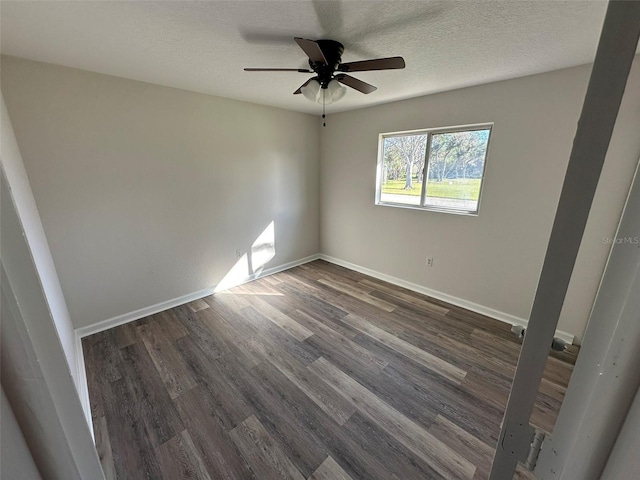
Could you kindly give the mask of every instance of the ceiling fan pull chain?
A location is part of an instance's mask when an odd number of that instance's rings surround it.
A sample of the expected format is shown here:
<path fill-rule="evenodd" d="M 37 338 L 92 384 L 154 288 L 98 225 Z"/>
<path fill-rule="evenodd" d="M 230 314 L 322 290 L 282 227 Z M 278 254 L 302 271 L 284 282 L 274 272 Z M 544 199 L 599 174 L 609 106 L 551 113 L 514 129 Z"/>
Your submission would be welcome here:
<path fill-rule="evenodd" d="M 324 120 L 326 115 L 325 114 L 325 95 L 326 89 L 322 89 L 323 103 L 323 111 L 322 115 L 323 123 L 323 127 L 326 127 L 326 123 Z"/>

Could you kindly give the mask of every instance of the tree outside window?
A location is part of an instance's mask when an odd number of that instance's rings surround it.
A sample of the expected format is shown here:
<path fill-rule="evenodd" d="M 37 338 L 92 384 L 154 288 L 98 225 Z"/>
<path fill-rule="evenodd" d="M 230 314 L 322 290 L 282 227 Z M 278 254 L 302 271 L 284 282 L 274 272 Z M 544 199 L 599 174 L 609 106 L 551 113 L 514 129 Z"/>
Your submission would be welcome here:
<path fill-rule="evenodd" d="M 481 187 L 486 161 L 491 125 L 394 133 L 381 135 L 381 155 L 378 173 L 376 203 L 383 205 L 407 206 L 458 213 L 477 214 L 479 206 Z"/>

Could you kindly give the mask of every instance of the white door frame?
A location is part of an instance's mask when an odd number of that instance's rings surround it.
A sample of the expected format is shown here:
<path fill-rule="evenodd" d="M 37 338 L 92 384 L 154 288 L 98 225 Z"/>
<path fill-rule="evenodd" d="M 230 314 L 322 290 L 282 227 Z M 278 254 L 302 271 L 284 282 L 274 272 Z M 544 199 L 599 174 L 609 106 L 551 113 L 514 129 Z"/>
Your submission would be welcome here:
<path fill-rule="evenodd" d="M 541 479 L 577 478 L 586 480 L 599 478 L 632 402 L 640 384 L 640 265 L 640 174 L 637 170 L 615 238 L 586 332 L 582 346 L 552 437 L 545 443 L 535 470 L 536 476 Z"/>
<path fill-rule="evenodd" d="M 489 480 L 503 480 L 512 478 L 518 461 L 527 458 L 534 431 L 529 422 L 538 390 L 586 224 L 593 199 L 640 36 L 640 1 L 611 0 L 608 6 L 598 47 L 561 194 L 533 306 L 496 448 Z"/>

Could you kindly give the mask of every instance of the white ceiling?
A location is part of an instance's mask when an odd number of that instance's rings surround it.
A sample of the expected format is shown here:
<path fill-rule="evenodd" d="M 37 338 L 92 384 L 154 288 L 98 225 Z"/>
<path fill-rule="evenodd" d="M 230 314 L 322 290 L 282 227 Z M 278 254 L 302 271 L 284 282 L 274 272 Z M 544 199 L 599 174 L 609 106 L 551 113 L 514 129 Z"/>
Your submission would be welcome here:
<path fill-rule="evenodd" d="M 1 1 L 1 50 L 6 54 L 149 82 L 310 113 L 319 113 L 319 106 L 292 92 L 311 75 L 296 73 L 251 73 L 243 71 L 243 67 L 306 67 L 306 57 L 291 37 L 332 38 L 345 44 L 344 62 L 370 58 L 402 55 L 408 67 L 404 70 L 359 73 L 352 75 L 379 87 L 375 93 L 365 95 L 350 89 L 344 99 L 328 108 L 328 112 L 342 111 L 467 86 L 543 72 L 593 61 L 606 6 L 604 1 L 323 1 L 319 0 L 261 1 L 89 1 Z"/>

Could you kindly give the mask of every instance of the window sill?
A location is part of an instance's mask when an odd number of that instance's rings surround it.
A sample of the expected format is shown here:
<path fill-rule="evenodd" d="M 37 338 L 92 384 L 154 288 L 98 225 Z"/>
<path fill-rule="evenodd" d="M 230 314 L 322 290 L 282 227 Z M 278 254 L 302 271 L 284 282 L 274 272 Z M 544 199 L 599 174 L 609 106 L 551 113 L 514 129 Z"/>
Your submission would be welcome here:
<path fill-rule="evenodd" d="M 443 207 L 433 206 L 421 206 L 405 204 L 394 203 L 388 202 L 376 202 L 375 205 L 378 206 L 400 208 L 412 210 L 424 211 L 440 213 L 452 214 L 457 215 L 477 217 L 479 215 L 477 210 L 475 211 L 468 211 L 457 209 L 452 209 Z"/>

